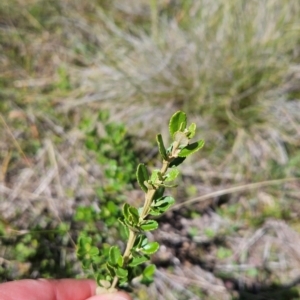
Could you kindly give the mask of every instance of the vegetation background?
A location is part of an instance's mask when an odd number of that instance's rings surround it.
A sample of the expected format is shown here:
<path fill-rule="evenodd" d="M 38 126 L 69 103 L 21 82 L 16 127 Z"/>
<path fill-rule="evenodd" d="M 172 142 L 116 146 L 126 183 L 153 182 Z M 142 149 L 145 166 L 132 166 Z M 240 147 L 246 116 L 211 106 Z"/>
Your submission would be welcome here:
<path fill-rule="evenodd" d="M 300 299 L 300 150 L 300 2 L 296 0 L 213 0 L 88 0 L 1 0 L 0 5 L 0 273 L 2 281 L 24 278 L 50 277 L 55 278 L 85 276 L 76 257 L 74 241 L 81 232 L 90 234 L 99 247 L 111 243 L 122 244 L 116 225 L 119 207 L 125 200 L 140 205 L 143 200 L 133 178 L 137 162 L 149 162 L 150 168 L 157 164 L 155 134 L 160 132 L 167 137 L 167 120 L 178 109 L 184 110 L 191 121 L 196 122 L 207 145 L 181 167 L 182 177 L 174 193 L 178 202 L 174 209 L 160 220 L 161 228 L 148 238 L 158 240 L 162 246 L 153 260 L 158 266 L 155 283 L 148 288 L 136 286 L 135 299 Z"/>

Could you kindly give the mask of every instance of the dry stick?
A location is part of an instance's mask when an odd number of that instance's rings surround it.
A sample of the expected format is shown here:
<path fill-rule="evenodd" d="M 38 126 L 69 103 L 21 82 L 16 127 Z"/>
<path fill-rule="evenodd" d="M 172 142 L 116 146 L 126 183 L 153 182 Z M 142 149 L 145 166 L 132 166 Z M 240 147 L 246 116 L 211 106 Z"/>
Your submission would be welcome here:
<path fill-rule="evenodd" d="M 1 113 L 0 114 L 0 118 L 2 122 L 6 128 L 9 134 L 12 138 L 13 141 L 16 147 L 20 153 L 21 155 L 24 159 L 27 165 L 31 168 L 32 166 L 27 157 L 20 146 L 18 142 L 14 136 L 8 125 L 3 117 Z"/>
<path fill-rule="evenodd" d="M 1 182 L 3 181 L 4 183 L 5 175 L 7 172 L 10 160 L 11 160 L 12 152 L 11 150 L 10 150 L 5 157 L 1 166 L 0 181 Z"/>
<path fill-rule="evenodd" d="M 55 180 L 57 185 L 57 192 L 60 198 L 63 198 L 64 196 L 63 188 L 62 187 L 60 177 L 59 170 L 57 162 L 56 155 L 53 144 L 52 143 L 48 138 L 46 141 L 46 145 L 48 149 L 49 155 L 49 159 L 51 163 L 54 167 L 56 172 Z"/>
<path fill-rule="evenodd" d="M 186 201 L 173 206 L 168 210 L 176 210 L 182 207 L 196 202 L 200 202 L 204 201 L 213 197 L 221 196 L 245 190 L 249 190 L 256 189 L 262 187 L 271 185 L 275 185 L 287 182 L 298 181 L 300 181 L 300 178 L 294 177 L 290 178 L 288 178 L 275 180 L 271 180 L 254 183 L 241 185 L 217 191 L 195 198 Z"/>

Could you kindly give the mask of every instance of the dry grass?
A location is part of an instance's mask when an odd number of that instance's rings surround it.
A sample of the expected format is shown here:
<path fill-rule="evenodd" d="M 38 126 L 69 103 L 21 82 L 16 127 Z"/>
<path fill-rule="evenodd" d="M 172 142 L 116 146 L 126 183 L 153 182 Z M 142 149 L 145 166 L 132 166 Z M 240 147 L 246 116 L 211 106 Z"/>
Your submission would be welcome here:
<path fill-rule="evenodd" d="M 156 260 L 163 265 L 157 274 L 158 280 L 148 291 L 156 299 L 204 299 L 249 299 L 241 291 L 262 291 L 276 283 L 285 287 L 296 283 L 300 275 L 299 254 L 299 180 L 287 182 L 286 178 L 299 177 L 300 113 L 299 23 L 300 5 L 297 0 L 237 1 L 142 1 L 124 0 L 102 1 L 100 6 L 96 1 L 39 1 L 5 0 L 0 3 L 0 161 L 0 213 L 3 232 L 13 237 L 22 235 L 37 225 L 49 229 L 71 217 L 77 205 L 95 203 L 94 189 L 102 178 L 102 166 L 97 165 L 93 156 L 85 150 L 82 141 L 84 136 L 78 127 L 84 116 L 95 117 L 97 111 L 107 109 L 111 112 L 111 120 L 124 122 L 131 133 L 137 137 L 136 149 L 146 150 L 145 157 L 152 157 L 154 136 L 157 131 L 167 134 L 166 120 L 173 111 L 183 108 L 200 127 L 201 136 L 206 142 L 205 149 L 182 169 L 187 188 L 179 190 L 178 196 L 183 208 L 171 212 L 181 226 L 159 231 L 156 236 L 164 243 L 165 251 Z M 232 255 L 225 258 L 217 257 L 221 247 L 231 250 Z M 8 258 L 4 243 L 0 254 L 6 262 L 12 263 L 14 258 Z M 74 249 L 67 249 L 66 259 L 74 260 Z M 201 203 L 197 200 L 184 204 L 185 198 L 195 199 L 209 199 Z M 279 180 L 274 186 L 260 183 L 272 180 Z M 188 228 L 196 228 L 198 233 L 192 235 Z M 214 236 L 208 236 L 206 230 L 213 230 Z M 140 289 L 140 300 L 147 296 Z M 169 271 L 163 264 L 170 264 L 173 270 Z M 256 182 L 255 190 L 246 188 Z M 166 215 L 164 226 L 171 220 Z M 242 188 L 232 192 L 237 184 Z M 69 240 L 77 234 L 71 231 Z M 164 263 L 163 256 L 170 257 Z M 33 276 L 25 272 L 22 276 Z"/>

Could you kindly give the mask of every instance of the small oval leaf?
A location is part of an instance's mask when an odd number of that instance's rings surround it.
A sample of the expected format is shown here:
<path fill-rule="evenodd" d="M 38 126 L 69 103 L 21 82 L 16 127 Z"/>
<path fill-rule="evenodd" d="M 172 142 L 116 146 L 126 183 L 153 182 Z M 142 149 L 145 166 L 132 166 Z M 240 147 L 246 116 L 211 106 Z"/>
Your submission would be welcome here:
<path fill-rule="evenodd" d="M 137 170 L 136 174 L 137 180 L 142 190 L 146 193 L 148 191 L 147 187 L 144 182 L 147 182 L 149 179 L 149 175 L 147 170 L 144 164 L 139 164 Z"/>
<path fill-rule="evenodd" d="M 116 271 L 116 276 L 120 278 L 126 278 L 128 275 L 128 270 L 121 268 L 117 268 Z"/>
<path fill-rule="evenodd" d="M 177 131 L 182 131 L 186 128 L 187 120 L 186 115 L 185 113 L 181 111 L 177 111 L 171 118 L 169 122 L 169 131 L 172 138 L 174 134 Z"/>
<path fill-rule="evenodd" d="M 125 219 L 125 220 L 129 220 L 128 219 L 130 215 L 129 211 L 130 205 L 127 203 L 126 203 L 123 205 L 122 212 Z"/>
<path fill-rule="evenodd" d="M 165 181 L 174 181 L 177 177 L 179 174 L 179 170 L 176 168 L 171 168 L 166 175 L 166 177 Z"/>
<path fill-rule="evenodd" d="M 156 242 L 152 242 L 147 244 L 140 250 L 144 253 L 149 255 L 155 253 L 159 248 L 159 244 Z"/>
<path fill-rule="evenodd" d="M 160 176 L 161 178 L 160 171 L 161 170 L 156 169 L 152 171 L 150 179 L 151 183 L 154 184 L 158 182 L 159 180 L 160 182 Z"/>
<path fill-rule="evenodd" d="M 149 260 L 150 259 L 146 256 L 140 256 L 142 257 L 137 257 L 132 259 L 131 261 L 128 265 L 132 267 L 134 267 L 143 263 Z"/>
<path fill-rule="evenodd" d="M 89 251 L 89 253 L 91 256 L 95 256 L 99 254 L 99 249 L 97 247 L 93 246 L 92 246 Z"/>
<path fill-rule="evenodd" d="M 151 207 L 150 211 L 149 212 L 150 215 L 155 216 L 160 216 L 163 212 L 162 213 L 160 209 L 155 207 Z"/>
<path fill-rule="evenodd" d="M 194 143 L 190 144 L 181 150 L 178 155 L 180 157 L 186 157 L 196 152 L 204 146 L 204 142 L 205 141 L 201 140 Z"/>
<path fill-rule="evenodd" d="M 196 125 L 197 124 L 193 123 L 188 127 L 188 137 L 189 139 L 193 138 L 196 132 Z"/>
<path fill-rule="evenodd" d="M 169 167 L 172 168 L 172 167 L 180 165 L 186 158 L 187 157 L 177 157 L 173 159 L 170 164 Z"/>
<path fill-rule="evenodd" d="M 158 223 L 156 221 L 152 220 L 145 220 L 147 221 L 143 221 L 143 222 L 140 226 L 141 229 L 145 231 L 150 231 L 154 230 L 158 228 Z"/>
<path fill-rule="evenodd" d="M 161 155 L 164 160 L 167 160 L 168 156 L 167 158 L 167 154 L 163 141 L 161 133 L 160 135 L 159 133 L 156 137 L 157 142 L 159 150 L 159 151 Z"/>
<path fill-rule="evenodd" d="M 149 279 L 153 277 L 154 274 L 156 269 L 155 265 L 151 264 L 152 265 L 148 265 L 143 272 L 143 277 L 149 278 Z"/>
<path fill-rule="evenodd" d="M 113 246 L 110 248 L 109 255 L 109 263 L 113 266 L 117 266 L 120 261 L 120 260 L 122 257 L 121 251 L 120 251 L 119 247 L 115 246 Z"/>
<path fill-rule="evenodd" d="M 149 213 L 150 214 L 156 216 L 160 215 L 168 210 L 170 206 L 174 204 L 175 202 L 174 198 L 170 196 L 165 196 L 167 197 L 161 197 L 163 198 L 159 199 L 152 203 Z"/>
<path fill-rule="evenodd" d="M 151 206 L 156 207 L 166 206 L 166 205 L 170 206 L 174 204 L 175 203 L 175 199 L 173 197 L 169 196 L 165 196 L 159 199 L 155 200 L 156 201 L 152 203 Z"/>

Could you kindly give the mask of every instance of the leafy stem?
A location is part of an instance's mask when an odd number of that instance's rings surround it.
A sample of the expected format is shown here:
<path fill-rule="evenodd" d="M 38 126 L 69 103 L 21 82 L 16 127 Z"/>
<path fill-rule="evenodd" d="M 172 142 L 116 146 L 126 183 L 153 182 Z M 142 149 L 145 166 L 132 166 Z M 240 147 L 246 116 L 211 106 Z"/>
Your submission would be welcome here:
<path fill-rule="evenodd" d="M 136 239 L 138 235 L 137 234 L 137 233 L 131 230 L 129 230 L 129 235 L 127 245 L 124 253 L 123 255 L 124 263 L 125 267 L 127 263 L 130 258 L 131 254 L 131 249 L 132 249 Z M 113 280 L 113 282 L 111 286 L 111 289 L 113 289 L 117 286 L 119 278 L 116 275 Z"/>
<path fill-rule="evenodd" d="M 154 186 L 153 189 L 149 189 L 146 195 L 145 196 L 145 204 L 142 211 L 140 218 L 142 220 L 144 220 L 147 216 L 149 212 L 152 201 L 155 194 L 156 189 Z"/>
<path fill-rule="evenodd" d="M 150 255 L 156 252 L 159 248 L 158 242 L 149 242 L 144 232 L 154 230 L 158 228 L 158 222 L 150 218 L 153 216 L 159 216 L 168 210 L 170 206 L 174 204 L 175 200 L 170 196 L 164 196 L 164 192 L 165 188 L 177 186 L 173 183 L 179 174 L 177 167 L 184 161 L 186 157 L 202 148 L 205 143 L 201 140 L 190 144 L 190 139 L 195 135 L 196 125 L 193 123 L 188 127 L 185 113 L 178 111 L 171 118 L 169 122 L 169 131 L 173 141 L 170 146 L 166 149 L 161 134 L 158 134 L 156 138 L 158 146 L 162 159 L 162 166 L 160 170 L 156 169 L 149 174 L 145 164 L 139 164 L 136 173 L 137 180 L 145 195 L 144 207 L 136 208 L 127 203 L 124 204 L 122 210 L 122 217 L 118 219 L 127 233 L 127 244 L 123 256 L 118 246 L 112 246 L 108 249 L 102 249 L 101 251 L 96 247 L 91 245 L 91 239 L 88 237 L 83 237 L 79 239 L 78 256 L 82 261 L 85 268 L 92 266 L 98 285 L 97 293 L 101 293 L 109 291 L 113 291 L 117 288 L 125 288 L 129 289 L 131 281 L 135 278 L 140 278 L 141 282 L 145 284 L 150 284 L 153 280 L 155 269 L 155 265 L 149 265 L 144 268 L 144 263 L 150 260 Z"/>
<path fill-rule="evenodd" d="M 153 184 L 152 188 L 148 189 L 147 193 L 145 195 L 145 204 L 141 213 L 140 218 L 142 220 L 143 220 L 148 216 L 151 205 L 156 191 L 159 186 Z M 131 229 L 129 229 L 129 235 L 128 240 L 124 254 L 123 253 L 124 265 L 122 266 L 126 266 L 130 258 L 131 254 L 131 249 L 133 248 L 135 241 L 139 234 L 138 232 L 134 231 Z M 169 161 L 163 160 L 163 165 L 160 172 L 161 172 L 162 176 L 164 176 L 168 169 L 169 165 Z M 116 275 L 111 286 L 111 289 L 113 289 L 117 286 L 118 282 L 118 278 Z"/>

